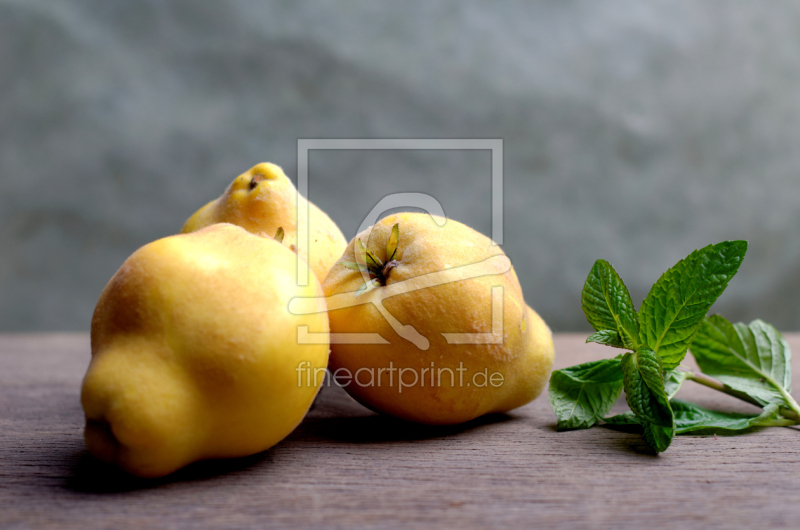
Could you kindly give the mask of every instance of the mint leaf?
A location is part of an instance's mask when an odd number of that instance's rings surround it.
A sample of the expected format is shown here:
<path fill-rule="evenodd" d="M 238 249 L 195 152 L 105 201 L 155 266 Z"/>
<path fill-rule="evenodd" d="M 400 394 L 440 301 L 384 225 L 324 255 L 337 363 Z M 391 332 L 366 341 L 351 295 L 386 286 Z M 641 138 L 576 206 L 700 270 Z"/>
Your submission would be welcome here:
<path fill-rule="evenodd" d="M 639 324 L 636 312 L 627 288 L 611 264 L 604 260 L 597 260 L 592 268 L 582 291 L 582 307 L 588 321 L 596 331 L 612 330 L 617 331 L 625 348 L 634 349 L 638 348 L 639 332 Z"/>
<path fill-rule="evenodd" d="M 746 414 L 715 411 L 709 410 L 692 403 L 679 400 L 672 400 L 671 406 L 675 416 L 675 434 L 683 434 L 699 430 L 708 429 L 731 431 L 744 430 L 774 418 L 778 411 L 778 405 L 774 403 L 766 406 L 760 414 Z M 612 417 L 604 418 L 604 422 L 611 425 L 620 426 L 642 425 L 641 419 L 629 411 Z"/>
<path fill-rule="evenodd" d="M 630 425 L 642 425 L 642 421 L 631 411 L 627 411 L 625 412 L 611 417 L 603 418 L 603 421 L 608 424 L 613 425 L 627 426 Z"/>
<path fill-rule="evenodd" d="M 669 370 L 664 376 L 665 391 L 669 400 L 673 398 L 680 388 L 687 377 L 687 372 L 680 370 Z"/>
<path fill-rule="evenodd" d="M 692 403 L 679 400 L 674 400 L 672 404 L 676 425 L 676 433 L 681 434 L 702 429 L 711 429 L 731 431 L 744 430 L 776 416 L 779 406 L 774 403 L 766 406 L 760 414 L 751 414 L 729 413 L 709 410 Z"/>
<path fill-rule="evenodd" d="M 610 411 L 622 391 L 622 373 L 620 369 L 620 361 L 616 359 L 607 359 L 582 364 L 553 372 L 550 379 L 549 394 L 549 401 L 558 420 L 557 430 L 589 428 Z"/>
<path fill-rule="evenodd" d="M 607 418 L 604 418 L 604 422 L 610 425 L 619 426 L 632 426 L 637 425 L 642 427 L 645 439 L 649 446 L 657 452 L 663 452 L 668 448 L 677 432 L 675 425 L 665 426 L 659 426 L 642 420 L 632 412 L 628 411 L 619 415 Z"/>
<path fill-rule="evenodd" d="M 738 270 L 747 249 L 747 241 L 727 241 L 697 250 L 665 272 L 653 286 L 643 302 L 639 312 L 640 342 L 647 345 L 661 357 L 665 369 L 675 368 L 681 362 L 705 315 Z"/>
<path fill-rule="evenodd" d="M 664 426 L 658 425 L 647 422 L 643 423 L 644 433 L 645 438 L 649 446 L 657 452 L 664 452 L 669 446 L 676 433 L 674 420 L 670 426 Z"/>
<path fill-rule="evenodd" d="M 778 403 L 795 408 L 797 404 L 789 393 L 791 389 L 791 353 L 789 345 L 778 331 L 772 326 L 760 320 L 756 320 L 747 325 L 740 323 L 732 324 L 721 316 L 715 315 L 705 319 L 691 347 L 691 351 L 702 372 L 717 379 L 731 388 L 747 394 L 761 404 Z"/>
<path fill-rule="evenodd" d="M 665 390 L 668 400 L 672 399 L 685 381 L 687 377 L 687 372 L 680 370 L 671 370 L 664 374 L 664 384 Z M 603 418 L 604 422 L 615 425 L 641 425 L 641 422 L 633 412 L 628 411 L 621 414 L 607 418 Z M 670 401 L 672 407 L 673 402 Z"/>
<path fill-rule="evenodd" d="M 593 334 L 586 339 L 586 343 L 593 342 L 610 346 L 620 348 L 626 348 L 619 333 L 614 330 L 601 330 Z"/>
<path fill-rule="evenodd" d="M 663 372 L 660 358 L 649 347 L 644 347 L 634 352 L 625 354 L 622 358 L 620 364 L 623 375 L 623 381 L 627 402 L 632 411 L 645 422 L 667 427 L 673 426 L 673 418 L 664 385 Z"/>

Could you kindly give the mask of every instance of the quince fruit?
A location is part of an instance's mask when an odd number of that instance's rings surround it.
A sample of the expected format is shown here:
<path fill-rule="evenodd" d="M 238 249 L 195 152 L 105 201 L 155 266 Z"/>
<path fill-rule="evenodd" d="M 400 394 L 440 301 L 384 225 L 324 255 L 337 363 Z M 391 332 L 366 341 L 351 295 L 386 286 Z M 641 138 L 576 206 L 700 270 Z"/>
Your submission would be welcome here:
<path fill-rule="evenodd" d="M 538 314 L 526 305 L 516 273 L 501 248 L 485 236 L 456 221 L 421 213 L 399 213 L 385 218 L 355 237 L 323 282 L 328 304 L 331 333 L 330 369 L 335 379 L 352 397 L 369 408 L 407 420 L 429 424 L 458 424 L 488 413 L 508 411 L 528 403 L 542 392 L 552 367 L 554 352 L 551 331 Z M 356 340 L 336 341 L 337 333 L 364 334 Z"/>
<path fill-rule="evenodd" d="M 280 167 L 271 163 L 260 163 L 234 179 L 222 196 L 208 203 L 192 215 L 183 226 L 181 233 L 189 233 L 213 224 L 226 222 L 240 226 L 252 233 L 272 237 L 280 227 L 286 232 L 283 244 L 297 251 L 297 238 L 298 200 L 301 207 L 308 205 L 309 248 L 303 250 L 307 255 L 303 256 L 321 283 L 329 269 L 342 254 L 347 242 L 339 228 L 324 212 L 301 196 Z"/>
<path fill-rule="evenodd" d="M 83 382 L 81 398 L 86 417 L 85 440 L 89 451 L 103 461 L 116 464 L 136 476 L 159 478 L 197 460 L 246 456 L 268 449 L 289 434 L 299 423 L 314 400 L 323 378 L 298 377 L 298 365 L 322 374 L 328 361 L 328 343 L 298 344 L 298 326 L 308 326 L 309 332 L 328 333 L 328 323 L 320 283 L 310 274 L 308 286 L 296 285 L 297 255 L 271 238 L 259 237 L 231 224 L 218 224 L 190 234 L 167 237 L 145 245 L 128 258 L 106 286 L 95 309 L 91 329 L 92 358 Z M 293 297 L 316 297 L 318 313 L 295 316 L 287 308 Z"/>

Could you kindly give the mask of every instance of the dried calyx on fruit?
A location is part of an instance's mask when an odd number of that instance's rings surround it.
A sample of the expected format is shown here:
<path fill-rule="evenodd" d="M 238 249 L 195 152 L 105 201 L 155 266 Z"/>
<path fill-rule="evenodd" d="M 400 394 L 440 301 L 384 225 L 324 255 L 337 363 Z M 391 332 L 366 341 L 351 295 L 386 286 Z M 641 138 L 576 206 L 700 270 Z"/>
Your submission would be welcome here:
<path fill-rule="evenodd" d="M 385 263 L 371 251 L 366 248 L 361 239 L 356 239 L 357 252 L 355 252 L 356 262 L 350 261 L 342 261 L 341 264 L 350 269 L 362 272 L 365 277 L 365 284 L 354 293 L 356 297 L 379 286 L 385 286 L 388 277 L 392 270 L 399 265 L 398 261 L 394 259 L 396 255 L 399 242 L 399 224 L 395 224 L 392 229 L 391 233 L 386 246 L 386 261 Z"/>

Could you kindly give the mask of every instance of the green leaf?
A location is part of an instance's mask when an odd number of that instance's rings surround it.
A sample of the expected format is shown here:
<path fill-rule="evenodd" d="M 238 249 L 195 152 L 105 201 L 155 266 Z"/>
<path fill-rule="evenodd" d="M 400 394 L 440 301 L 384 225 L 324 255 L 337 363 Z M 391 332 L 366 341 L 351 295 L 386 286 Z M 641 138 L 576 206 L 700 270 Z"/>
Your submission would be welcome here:
<path fill-rule="evenodd" d="M 656 425 L 648 422 L 644 422 L 643 425 L 645 439 L 650 447 L 657 452 L 664 452 L 670 445 L 676 433 L 676 429 L 674 419 L 669 426 Z"/>
<path fill-rule="evenodd" d="M 399 224 L 395 224 L 392 229 L 389 239 L 388 238 L 386 249 L 387 263 L 393 260 L 397 250 L 399 242 Z"/>
<path fill-rule="evenodd" d="M 644 347 L 634 352 L 625 354 L 622 358 L 620 364 L 623 375 L 623 380 L 627 403 L 633 412 L 645 422 L 667 427 L 673 425 L 673 417 L 665 390 L 662 367 L 660 359 L 650 348 Z"/>
<path fill-rule="evenodd" d="M 674 423 L 669 426 L 662 426 L 653 424 L 642 420 L 632 412 L 628 411 L 619 415 L 607 418 L 604 418 L 604 422 L 610 425 L 621 426 L 630 426 L 637 425 L 642 427 L 645 439 L 649 446 L 657 452 L 664 452 L 669 446 L 677 431 Z"/>
<path fill-rule="evenodd" d="M 687 378 L 687 372 L 675 369 L 677 370 L 671 370 L 665 373 L 664 376 L 665 391 L 669 400 L 673 398 Z"/>
<path fill-rule="evenodd" d="M 705 319 L 691 346 L 691 351 L 702 372 L 716 379 L 734 389 L 747 394 L 761 404 L 780 403 L 794 408 L 798 405 L 791 396 L 791 352 L 788 343 L 774 327 L 760 320 L 756 320 L 747 325 L 742 323 L 732 324 L 721 316 L 715 315 Z"/>
<path fill-rule="evenodd" d="M 759 425 L 769 425 L 770 420 L 775 419 L 779 407 L 775 403 L 766 406 L 760 414 L 747 414 L 724 412 L 709 410 L 692 403 L 674 399 L 671 404 L 675 417 L 675 434 L 685 434 L 696 431 L 705 430 L 725 431 L 729 432 L 740 431 Z M 609 418 L 604 418 L 605 423 L 616 426 L 623 426 L 642 425 L 642 420 L 629 411 Z M 654 433 L 651 426 L 651 435 L 657 443 Z"/>
<path fill-rule="evenodd" d="M 377 287 L 381 285 L 377 278 L 374 278 L 364 283 L 355 293 L 355 297 L 357 297 L 364 293 L 368 292 Z"/>
<path fill-rule="evenodd" d="M 747 241 L 728 241 L 698 249 L 665 272 L 653 286 L 639 310 L 640 342 L 647 345 L 661 357 L 665 369 L 676 368 L 683 358 L 705 315 L 738 270 L 747 249 Z"/>
<path fill-rule="evenodd" d="M 614 330 L 601 330 L 593 334 L 586 339 L 586 343 L 593 342 L 619 348 L 626 348 L 619 333 Z"/>
<path fill-rule="evenodd" d="M 581 300 L 584 313 L 588 321 L 596 331 L 611 330 L 617 331 L 625 347 L 631 349 L 637 349 L 639 342 L 639 324 L 636 312 L 627 288 L 611 264 L 604 260 L 597 260 L 592 268 L 583 288 Z"/>
<path fill-rule="evenodd" d="M 613 425 L 627 426 L 630 425 L 642 425 L 642 421 L 631 411 L 626 411 L 626 412 L 607 418 L 603 418 L 603 421 L 608 424 Z"/>
<path fill-rule="evenodd" d="M 555 371 L 551 374 L 549 390 L 549 401 L 558 420 L 558 430 L 589 428 L 609 412 L 621 393 L 623 377 L 618 359 L 607 359 L 587 363 Z"/>
<path fill-rule="evenodd" d="M 779 406 L 775 403 L 767 405 L 760 414 L 746 414 L 723 412 L 709 410 L 692 403 L 679 400 L 673 400 L 672 404 L 676 425 L 676 433 L 681 434 L 703 429 L 712 429 L 730 431 L 737 431 L 744 430 L 775 417 L 778 411 Z"/>
<path fill-rule="evenodd" d="M 368 272 L 369 268 L 365 265 L 360 264 L 355 262 L 345 260 L 345 261 L 338 262 L 343 266 L 349 269 L 362 272 Z"/>
<path fill-rule="evenodd" d="M 604 418 L 604 422 L 610 425 L 619 426 L 632 426 L 637 425 L 642 427 L 645 439 L 649 446 L 657 452 L 663 452 L 668 448 L 677 431 L 675 425 L 667 426 L 659 426 L 642 420 L 632 412 L 629 411 L 609 418 Z"/>
<path fill-rule="evenodd" d="M 276 232 L 274 238 L 277 242 L 282 243 L 284 239 L 285 235 L 285 231 L 284 231 L 283 227 L 279 227 Z"/>

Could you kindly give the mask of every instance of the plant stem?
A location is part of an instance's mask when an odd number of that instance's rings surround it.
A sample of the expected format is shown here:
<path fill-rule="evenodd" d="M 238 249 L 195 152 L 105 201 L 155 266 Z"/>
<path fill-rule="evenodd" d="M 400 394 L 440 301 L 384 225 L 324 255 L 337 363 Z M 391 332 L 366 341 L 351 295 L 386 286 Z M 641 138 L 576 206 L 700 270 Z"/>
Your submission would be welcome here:
<path fill-rule="evenodd" d="M 797 424 L 794 420 L 790 419 L 775 419 L 771 420 L 765 420 L 756 424 L 756 425 L 764 427 L 776 427 L 793 426 Z"/>
<path fill-rule="evenodd" d="M 796 424 L 800 424 L 800 416 L 794 410 L 785 408 L 780 406 L 779 410 L 779 414 L 791 420 Z"/>
<path fill-rule="evenodd" d="M 794 418 L 800 418 L 800 407 L 794 399 L 788 392 L 781 388 L 781 392 L 787 401 L 791 410 L 794 414 Z M 800 423 L 800 421 L 797 422 Z"/>
<path fill-rule="evenodd" d="M 729 387 L 718 381 L 709 378 L 701 374 L 692 372 L 687 372 L 686 378 L 707 387 L 727 394 L 752 404 L 761 407 L 760 403 L 745 393 L 737 391 Z"/>
<path fill-rule="evenodd" d="M 686 378 L 707 387 L 727 394 L 754 405 L 763 408 L 760 403 L 745 393 L 735 390 L 720 382 L 709 378 L 701 374 L 688 371 Z M 780 406 L 779 411 L 780 415 L 791 420 L 796 424 L 800 424 L 800 415 L 794 410 Z"/>

